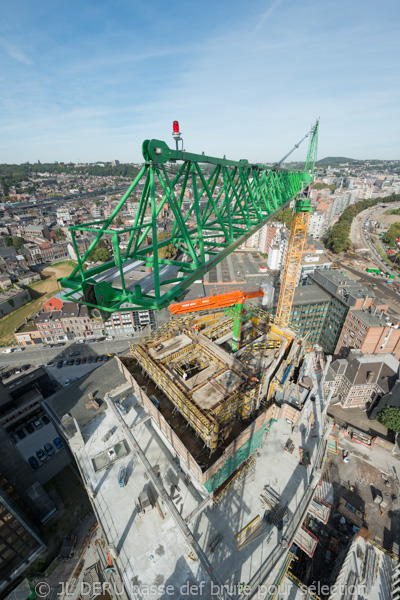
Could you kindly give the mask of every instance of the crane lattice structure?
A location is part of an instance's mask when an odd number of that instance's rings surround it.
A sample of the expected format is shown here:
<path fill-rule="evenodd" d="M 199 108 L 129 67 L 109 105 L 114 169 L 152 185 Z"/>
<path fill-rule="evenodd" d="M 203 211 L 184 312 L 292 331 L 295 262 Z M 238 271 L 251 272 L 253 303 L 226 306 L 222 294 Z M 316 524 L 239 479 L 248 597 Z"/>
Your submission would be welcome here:
<path fill-rule="evenodd" d="M 291 224 L 289 240 L 282 275 L 280 291 L 275 319 L 276 324 L 286 328 L 289 324 L 294 296 L 298 278 L 301 262 L 310 216 L 312 209 L 309 201 L 310 185 L 304 187 L 300 194 L 295 206 L 295 213 Z M 311 137 L 309 147 L 306 166 L 312 167 L 310 171 L 313 178 L 317 148 L 318 124 L 317 120 L 315 135 Z M 310 163 L 310 157 L 314 158 Z"/>
<path fill-rule="evenodd" d="M 310 142 L 304 171 L 292 171 L 281 168 L 280 163 L 270 167 L 251 164 L 246 160 L 233 161 L 169 148 L 165 142 L 153 139 L 143 142 L 144 163 L 130 186 L 108 218 L 70 227 L 72 242 L 78 263 L 69 276 L 59 280 L 64 299 L 82 303 L 100 310 L 105 317 L 114 311 L 132 310 L 132 305 L 148 309 L 162 309 L 178 298 L 194 282 L 198 280 L 267 223 L 276 212 L 301 196 L 312 181 L 318 132 L 318 120 L 308 134 Z M 112 250 L 112 260 L 87 269 L 86 262 L 89 256 L 107 238 Z M 129 199 L 138 199 L 138 207 L 133 226 L 118 228 L 115 221 Z M 165 209 L 172 213 L 174 221 L 172 230 L 166 239 L 157 239 Z M 77 240 L 84 231 L 95 237 L 85 252 L 80 257 Z M 185 198 L 190 198 L 193 203 L 184 215 L 183 204 Z M 126 248 L 121 251 L 121 241 L 127 238 Z M 166 258 L 165 247 L 174 254 Z"/>

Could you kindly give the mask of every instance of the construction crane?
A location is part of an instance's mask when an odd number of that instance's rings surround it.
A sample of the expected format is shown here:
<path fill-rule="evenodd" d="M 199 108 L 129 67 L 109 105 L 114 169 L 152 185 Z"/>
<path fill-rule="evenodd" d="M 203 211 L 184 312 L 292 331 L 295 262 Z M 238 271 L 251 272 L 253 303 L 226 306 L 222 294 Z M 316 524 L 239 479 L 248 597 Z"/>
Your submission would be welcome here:
<path fill-rule="evenodd" d="M 265 294 L 260 287 L 255 290 L 236 290 L 223 293 L 214 293 L 213 295 L 195 300 L 172 304 L 169 307 L 171 314 L 176 315 L 204 310 L 208 310 L 227 307 L 225 313 L 233 318 L 233 323 L 232 352 L 239 350 L 240 344 L 242 323 L 251 318 L 252 312 L 244 308 L 244 302 L 248 299 L 261 297 Z"/>
<path fill-rule="evenodd" d="M 108 218 L 70 227 L 71 242 L 78 262 L 69 276 L 59 279 L 63 298 L 98 310 L 105 318 L 115 311 L 132 310 L 132 305 L 149 309 L 163 309 L 180 296 L 194 282 L 202 277 L 267 223 L 277 211 L 285 207 L 311 183 L 315 154 L 309 152 L 305 168 L 299 171 L 281 169 L 281 161 L 272 167 L 250 163 L 246 160 L 236 161 L 185 152 L 178 122 L 174 122 L 173 131 L 177 149 L 170 149 L 164 141 L 147 139 L 143 144 L 144 163 L 130 186 Z M 133 225 L 118 227 L 115 221 L 132 195 L 141 197 Z M 88 258 L 102 241 L 112 250 L 112 259 L 99 265 L 87 266 Z M 166 239 L 160 239 L 157 235 L 161 218 L 165 214 L 174 220 L 172 230 Z M 88 234 L 94 238 L 82 255 L 79 251 L 79 237 Z M 318 121 L 306 135 L 311 137 L 310 148 L 316 149 Z M 184 211 L 184 198 L 191 198 L 191 205 Z M 183 148 L 178 149 L 179 140 Z M 124 250 L 120 247 L 125 240 Z"/>
<path fill-rule="evenodd" d="M 282 276 L 282 280 L 275 319 L 275 323 L 283 327 L 287 327 L 289 323 L 291 314 L 295 290 L 297 284 L 303 250 L 306 239 L 309 220 L 312 209 L 309 200 L 310 189 L 313 179 L 316 156 L 318 135 L 319 121 L 317 121 L 315 125 L 313 134 L 310 140 L 305 168 L 310 174 L 311 179 L 309 184 L 305 185 L 301 191 L 295 206 L 295 211 L 291 225 L 289 239 Z"/>

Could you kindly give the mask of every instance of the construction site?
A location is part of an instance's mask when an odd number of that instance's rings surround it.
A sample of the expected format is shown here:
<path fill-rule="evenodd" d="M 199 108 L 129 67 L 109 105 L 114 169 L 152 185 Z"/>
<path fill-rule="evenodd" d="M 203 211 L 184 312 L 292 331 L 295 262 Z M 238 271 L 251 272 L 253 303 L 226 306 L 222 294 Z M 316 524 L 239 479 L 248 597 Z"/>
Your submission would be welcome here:
<path fill-rule="evenodd" d="M 304 376 L 305 343 L 290 329 L 276 326 L 270 321 L 268 313 L 253 305 L 243 306 L 244 298 L 262 297 L 262 290 L 250 292 L 233 292 L 211 296 L 213 303 L 236 304 L 224 310 L 215 309 L 193 313 L 193 301 L 189 306 L 171 305 L 171 312 L 190 310 L 189 314 L 175 318 L 133 347 L 130 355 L 119 358 L 125 376 L 162 433 L 176 450 L 189 471 L 208 492 L 216 492 L 262 443 L 264 432 L 282 415 L 294 425 L 311 392 L 309 378 Z M 206 299 L 200 301 L 203 307 Z"/>

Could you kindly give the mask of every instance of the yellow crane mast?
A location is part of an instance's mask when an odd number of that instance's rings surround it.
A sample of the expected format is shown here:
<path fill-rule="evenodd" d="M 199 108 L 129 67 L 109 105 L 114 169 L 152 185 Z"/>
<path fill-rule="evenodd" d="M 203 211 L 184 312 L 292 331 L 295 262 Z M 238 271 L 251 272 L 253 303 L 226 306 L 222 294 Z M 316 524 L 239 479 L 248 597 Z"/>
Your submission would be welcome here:
<path fill-rule="evenodd" d="M 312 209 L 309 201 L 310 185 L 307 185 L 302 191 L 296 203 L 294 216 L 291 224 L 289 240 L 282 277 L 282 282 L 279 296 L 275 321 L 276 325 L 283 327 L 287 327 L 289 323 L 295 290 L 297 283 L 301 262 L 310 216 Z M 317 121 L 311 136 L 307 157 L 305 171 L 308 169 L 313 177 L 316 156 L 319 121 Z"/>

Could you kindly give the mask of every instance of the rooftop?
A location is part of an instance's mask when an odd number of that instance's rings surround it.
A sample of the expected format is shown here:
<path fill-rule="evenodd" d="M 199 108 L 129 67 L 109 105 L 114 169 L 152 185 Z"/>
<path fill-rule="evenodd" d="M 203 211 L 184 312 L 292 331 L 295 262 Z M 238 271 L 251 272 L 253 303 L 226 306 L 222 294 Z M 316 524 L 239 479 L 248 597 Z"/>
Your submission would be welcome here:
<path fill-rule="evenodd" d="M 358 319 L 366 325 L 370 327 L 388 327 L 387 317 L 384 313 L 376 312 L 376 314 L 373 314 L 373 311 L 357 309 L 351 309 L 351 313 Z"/>
<path fill-rule="evenodd" d="M 69 414 L 72 418 L 64 419 L 63 424 L 71 434 L 75 431 L 72 419 L 76 419 L 78 425 L 82 427 L 86 424 L 94 417 L 102 413 L 106 407 L 106 403 L 103 398 L 109 389 L 125 383 L 125 379 L 119 370 L 116 359 L 112 359 L 93 370 L 73 383 L 67 388 L 61 390 L 45 401 L 60 422 L 65 415 Z M 87 408 L 86 404 L 90 403 L 89 394 L 93 394 L 94 399 L 99 405 L 98 409 L 93 405 Z"/>

